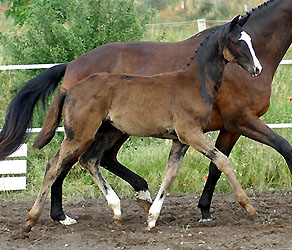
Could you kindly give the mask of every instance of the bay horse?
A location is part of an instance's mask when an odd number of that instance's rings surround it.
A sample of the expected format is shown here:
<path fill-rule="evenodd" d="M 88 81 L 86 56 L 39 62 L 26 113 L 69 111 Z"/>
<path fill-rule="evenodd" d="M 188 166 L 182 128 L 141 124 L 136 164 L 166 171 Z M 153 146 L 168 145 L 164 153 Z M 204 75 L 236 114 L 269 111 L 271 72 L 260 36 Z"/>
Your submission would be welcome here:
<path fill-rule="evenodd" d="M 286 140 L 273 131 L 263 122 L 258 118 L 266 113 L 270 105 L 271 87 L 273 76 L 279 64 L 292 41 L 292 9 L 291 0 L 271 0 L 250 11 L 251 16 L 245 25 L 245 29 L 253 38 L 253 45 L 261 62 L 265 69 L 259 77 L 251 79 L 247 73 L 235 64 L 228 64 L 225 68 L 222 81 L 222 86 L 213 106 L 210 122 L 203 132 L 220 130 L 216 143 L 216 147 L 228 156 L 241 134 L 272 147 L 280 153 L 285 159 L 292 173 L 292 148 Z M 27 82 L 10 103 L 8 108 L 4 127 L 0 136 L 0 159 L 12 153 L 24 141 L 26 130 L 32 120 L 34 107 L 39 99 L 45 99 L 58 84 L 64 75 L 61 91 L 66 91 L 79 81 L 92 74 L 99 72 L 116 72 L 130 74 L 150 75 L 182 69 L 189 60 L 189 56 L 211 32 L 221 27 L 217 26 L 206 30 L 184 41 L 168 43 L 141 42 L 114 43 L 101 46 L 81 56 L 67 64 L 62 64 L 47 70 L 37 77 Z M 98 132 L 109 135 L 112 141 L 105 140 L 105 151 L 100 165 L 126 180 L 138 193 L 138 198 L 146 211 L 148 211 L 152 200 L 145 180 L 129 170 L 117 161 L 116 156 L 119 149 L 128 136 L 119 131 L 108 122 L 104 122 Z M 62 182 L 73 164 L 77 161 L 78 156 L 86 149 L 86 145 L 68 164 L 51 188 L 51 218 L 65 224 L 75 223 L 75 219 L 70 219 L 64 212 L 62 206 Z M 36 147 L 41 148 L 53 138 L 52 127 L 57 128 L 61 115 L 60 103 L 63 99 L 57 96 L 50 107 L 43 129 L 35 143 Z M 203 220 L 210 219 L 210 205 L 216 183 L 222 174 L 211 161 L 207 182 L 198 206 L 201 210 Z"/>
<path fill-rule="evenodd" d="M 103 138 L 97 133 L 103 121 L 107 121 L 119 130 L 128 135 L 154 137 L 173 139 L 173 143 L 160 190 L 149 211 L 148 220 L 148 230 L 154 227 L 162 206 L 164 199 L 176 176 L 182 159 L 189 145 L 195 148 L 215 163 L 221 171 L 225 173 L 239 203 L 246 211 L 249 216 L 255 215 L 255 210 L 236 178 L 231 164 L 226 156 L 208 142 L 203 133 L 210 119 L 213 103 L 219 91 L 225 65 L 229 62 L 236 63 L 249 72 L 253 76 L 260 75 L 262 67 L 253 49 L 250 36 L 241 28 L 250 16 L 241 17 L 237 16 L 233 20 L 211 34 L 194 53 L 184 70 L 150 76 L 143 76 L 113 73 L 100 73 L 94 74 L 82 80 L 76 84 L 65 94 L 60 94 L 64 104 L 64 117 L 65 137 L 58 152 L 48 164 L 42 185 L 39 194 L 22 227 L 24 232 L 29 232 L 36 223 L 40 215 L 50 188 L 58 176 L 71 160 L 88 142 L 92 142 L 79 159 L 80 164 L 88 171 L 102 191 L 114 213 L 114 221 L 118 224 L 121 219 L 120 205 L 117 196 L 103 177 L 99 169 L 100 161 L 100 154 L 103 150 Z"/>

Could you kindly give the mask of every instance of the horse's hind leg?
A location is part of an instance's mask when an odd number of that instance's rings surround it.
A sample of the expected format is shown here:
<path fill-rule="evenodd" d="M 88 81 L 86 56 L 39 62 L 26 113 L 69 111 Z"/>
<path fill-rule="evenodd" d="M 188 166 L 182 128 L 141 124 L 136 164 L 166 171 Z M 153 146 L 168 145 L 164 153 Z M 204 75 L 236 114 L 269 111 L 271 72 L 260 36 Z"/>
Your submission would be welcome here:
<path fill-rule="evenodd" d="M 67 226 L 70 225 L 77 223 L 77 221 L 66 214 L 64 212 L 62 206 L 62 185 L 65 178 L 74 164 L 78 161 L 78 159 L 81 154 L 91 143 L 91 141 L 84 146 L 83 145 L 82 149 L 75 153 L 70 162 L 63 167 L 62 170 L 58 176 L 58 177 L 51 187 L 51 210 L 50 214 L 52 219 L 58 221 L 62 224 Z"/>
<path fill-rule="evenodd" d="M 112 154 L 111 152 L 106 152 L 103 157 L 101 161 L 101 166 L 118 176 L 129 183 L 134 189 L 137 193 L 136 194 L 137 202 L 148 214 L 152 201 L 147 182 L 141 177 L 124 166 L 120 163 L 118 161 L 116 158 L 116 154 Z"/>
<path fill-rule="evenodd" d="M 56 180 L 53 184 L 51 188 L 51 209 L 50 214 L 52 219 L 56 221 L 58 221 L 62 224 L 67 226 L 70 225 L 77 223 L 77 221 L 66 214 L 64 212 L 62 206 L 62 188 L 63 182 L 68 173 L 73 165 L 78 161 L 76 160 L 72 161 L 63 168 L 60 174 Z"/>
<path fill-rule="evenodd" d="M 74 154 L 78 151 L 78 146 L 73 144 L 65 139 L 62 143 L 61 149 L 59 151 L 52 160 L 48 163 L 45 175 L 43 181 L 42 185 L 37 198 L 32 208 L 28 214 L 26 221 L 22 226 L 23 232 L 29 232 L 36 223 L 40 216 L 48 194 L 51 187 L 54 182 L 62 171 L 62 170 L 68 163 L 72 158 Z"/>
<path fill-rule="evenodd" d="M 218 168 L 221 171 L 225 174 L 232 189 L 235 194 L 236 198 L 239 203 L 245 210 L 249 216 L 253 216 L 256 211 L 250 202 L 247 195 L 243 190 L 238 181 L 234 173 L 233 168 L 230 162 L 227 157 L 216 148 L 209 143 L 202 132 L 198 129 L 184 128 L 184 130 L 177 130 L 178 138 L 184 143 L 186 143 L 196 149 L 200 152 L 208 157 Z"/>
<path fill-rule="evenodd" d="M 101 166 L 118 176 L 129 183 L 133 187 L 137 193 L 137 199 L 141 207 L 148 213 L 150 207 L 152 202 L 147 182 L 141 177 L 130 170 L 121 164 L 117 161 L 116 156 L 119 150 L 122 145 L 126 140 L 128 136 L 123 134 L 113 126 L 107 123 L 103 123 L 99 129 L 97 133 L 105 133 L 111 140 L 111 144 L 104 144 L 105 150 L 101 160 Z M 65 178 L 71 168 L 77 161 L 81 153 L 85 151 L 91 143 L 84 147 L 81 151 L 74 155 L 74 156 L 70 163 L 65 166 L 59 176 L 52 186 L 51 191 L 51 218 L 59 222 L 64 225 L 71 225 L 77 222 L 76 220 L 70 217 L 64 213 L 62 206 L 62 185 Z"/>
<path fill-rule="evenodd" d="M 104 195 L 106 199 L 114 214 L 113 218 L 114 222 L 117 226 L 121 227 L 121 213 L 120 200 L 119 198 L 111 187 L 103 177 L 100 171 L 99 166 L 102 157 L 106 146 L 111 143 L 110 137 L 102 134 L 97 133 L 94 140 L 90 146 L 80 157 L 79 161 L 82 166 L 88 171 L 99 187 Z"/>
<path fill-rule="evenodd" d="M 166 195 L 171 186 L 175 179 L 178 173 L 179 168 L 181 164 L 181 162 L 188 148 L 188 146 L 180 143 L 178 140 L 173 140 L 173 142 L 168 161 L 167 165 L 164 172 L 163 177 L 162 183 L 158 193 L 151 207 L 150 208 L 148 218 L 148 225 L 147 230 L 151 230 L 151 228 L 155 227 L 156 222 L 159 215 Z"/>
<path fill-rule="evenodd" d="M 97 132 L 97 136 L 103 134 L 107 140 L 107 142 L 104 146 L 104 152 L 100 164 L 104 168 L 118 176 L 130 184 L 134 189 L 137 193 L 137 200 L 140 206 L 148 213 L 150 207 L 152 202 L 147 182 L 141 177 L 126 167 L 119 163 L 116 157 L 119 150 L 123 144 L 128 138 L 129 136 L 123 133 L 119 130 L 108 123 L 104 122 Z"/>

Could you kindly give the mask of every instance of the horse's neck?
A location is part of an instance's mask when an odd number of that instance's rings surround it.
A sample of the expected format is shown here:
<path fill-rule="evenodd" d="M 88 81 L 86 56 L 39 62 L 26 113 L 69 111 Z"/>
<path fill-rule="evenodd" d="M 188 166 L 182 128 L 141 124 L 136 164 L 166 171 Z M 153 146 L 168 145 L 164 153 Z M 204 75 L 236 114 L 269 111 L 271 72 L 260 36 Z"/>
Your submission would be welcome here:
<path fill-rule="evenodd" d="M 200 85 L 200 90 L 206 91 L 210 97 L 212 102 L 215 99 L 221 86 L 222 77 L 225 65 L 225 62 L 223 58 L 223 48 L 219 48 L 219 43 L 217 35 L 213 35 L 207 39 L 194 55 L 193 61 L 190 64 L 186 71 L 189 75 L 195 76 L 196 80 Z"/>
<path fill-rule="evenodd" d="M 250 18 L 244 27 L 244 28 L 251 36 L 253 40 L 253 44 L 257 55 L 263 63 L 263 68 L 270 68 L 270 72 L 274 72 L 288 49 L 292 41 L 292 0 L 284 0 L 280 1 L 269 2 L 267 6 L 263 6 L 257 10 L 253 11 Z"/>

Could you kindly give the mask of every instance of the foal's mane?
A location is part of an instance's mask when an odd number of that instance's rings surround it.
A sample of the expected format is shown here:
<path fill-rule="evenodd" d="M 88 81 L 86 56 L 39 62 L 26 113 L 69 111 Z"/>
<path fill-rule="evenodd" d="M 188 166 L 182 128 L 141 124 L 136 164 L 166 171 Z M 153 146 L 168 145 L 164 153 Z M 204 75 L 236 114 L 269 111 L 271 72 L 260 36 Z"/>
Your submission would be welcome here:
<path fill-rule="evenodd" d="M 228 24 L 223 24 L 225 25 L 218 26 L 217 25 L 218 29 L 214 30 L 208 35 L 205 38 L 200 44 L 200 45 L 194 52 L 190 58 L 188 62 L 184 68 L 182 69 L 184 70 L 189 67 L 194 59 L 195 56 L 198 52 L 205 44 L 208 39 L 213 35 L 215 35 L 213 34 L 217 32 L 216 31 L 220 29 L 224 26 Z"/>

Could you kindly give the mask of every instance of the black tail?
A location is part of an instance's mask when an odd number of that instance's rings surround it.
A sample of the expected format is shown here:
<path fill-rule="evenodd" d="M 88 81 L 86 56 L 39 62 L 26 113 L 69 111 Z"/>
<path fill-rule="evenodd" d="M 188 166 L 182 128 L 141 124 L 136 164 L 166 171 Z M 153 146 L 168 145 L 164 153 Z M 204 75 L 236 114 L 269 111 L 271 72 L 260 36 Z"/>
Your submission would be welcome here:
<path fill-rule="evenodd" d="M 14 152 L 21 144 L 25 139 L 26 132 L 27 128 L 31 125 L 32 121 L 34 108 L 39 100 L 45 102 L 47 97 L 51 94 L 58 85 L 65 73 L 68 64 L 61 64 L 48 69 L 36 77 L 30 80 L 23 85 L 21 89 L 12 100 L 9 105 L 6 112 L 5 123 L 3 128 L 0 134 L 0 160 Z"/>

